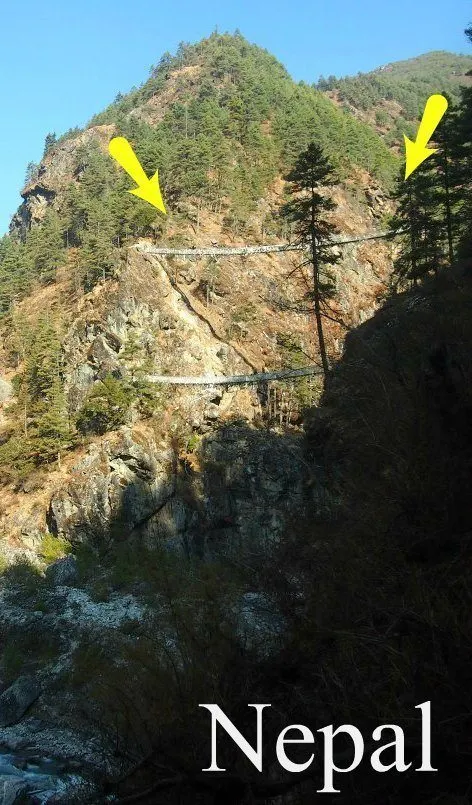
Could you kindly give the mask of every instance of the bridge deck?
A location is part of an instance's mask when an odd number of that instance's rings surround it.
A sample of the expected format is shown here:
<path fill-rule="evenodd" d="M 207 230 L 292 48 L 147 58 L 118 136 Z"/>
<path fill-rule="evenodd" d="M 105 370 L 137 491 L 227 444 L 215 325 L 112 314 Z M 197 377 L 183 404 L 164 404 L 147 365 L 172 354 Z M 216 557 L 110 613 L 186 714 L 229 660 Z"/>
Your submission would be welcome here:
<path fill-rule="evenodd" d="M 321 375 L 324 371 L 319 367 L 312 366 L 303 368 L 280 370 L 279 371 L 230 376 L 179 376 L 157 375 L 148 375 L 146 378 L 148 382 L 170 385 L 187 385 L 204 386 L 258 384 L 260 382 L 272 380 L 288 380 L 308 376 Z"/>
<path fill-rule="evenodd" d="M 145 243 L 141 243 L 133 247 L 140 251 L 161 256 L 184 256 L 188 257 L 240 255 L 245 256 L 253 254 L 265 254 L 306 250 L 306 246 L 294 244 L 280 244 L 249 246 L 227 247 L 212 246 L 208 247 L 176 248 L 160 247 Z M 373 240 L 389 238 L 401 233 L 400 229 L 376 232 L 360 236 L 343 236 L 331 239 L 332 245 L 344 245 L 358 243 Z"/>

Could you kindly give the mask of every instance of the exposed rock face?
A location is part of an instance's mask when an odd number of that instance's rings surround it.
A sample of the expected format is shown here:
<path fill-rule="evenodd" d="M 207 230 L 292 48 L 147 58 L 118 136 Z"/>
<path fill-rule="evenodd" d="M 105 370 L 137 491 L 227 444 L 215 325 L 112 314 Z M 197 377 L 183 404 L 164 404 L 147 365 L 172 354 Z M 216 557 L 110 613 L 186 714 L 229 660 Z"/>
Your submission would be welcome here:
<path fill-rule="evenodd" d="M 19 507 L 11 512 L 8 516 L 4 515 L 0 518 L 0 523 L 1 533 L 3 537 L 15 536 L 20 539 L 24 547 L 27 551 L 36 552 L 39 548 L 44 530 L 44 504 L 34 503 L 32 506 L 24 509 Z M 36 488 L 32 481 L 30 485 L 27 478 L 23 483 L 23 487 L 22 491 L 27 494 Z M 7 555 L 11 552 L 8 549 L 8 542 L 2 548 L 3 553 Z"/>
<path fill-rule="evenodd" d="M 104 150 L 114 131 L 113 125 L 92 127 L 80 133 L 76 137 L 65 140 L 54 146 L 43 159 L 37 176 L 34 180 L 24 187 L 21 194 L 24 200 L 22 204 L 13 218 L 10 227 L 11 232 L 22 235 L 31 227 L 41 222 L 49 206 L 55 206 L 56 200 L 72 181 L 77 178 L 77 156 L 81 148 L 94 142 Z"/>
<path fill-rule="evenodd" d="M 89 541 L 93 543 L 112 538 L 123 539 L 158 512 L 174 493 L 173 456 L 171 451 L 159 451 L 150 444 L 145 448 L 133 441 L 129 431 L 125 430 L 114 439 L 104 440 L 101 445 L 91 445 L 87 454 L 73 469 L 73 479 L 70 484 L 56 492 L 52 497 L 47 517 L 49 529 L 54 533 L 62 535 L 75 542 Z"/>
<path fill-rule="evenodd" d="M 9 725 L 14 724 L 20 720 L 27 710 L 38 698 L 41 692 L 40 686 L 34 677 L 26 676 L 20 676 L 0 697 L 0 726 L 4 727 Z"/>
<path fill-rule="evenodd" d="M 15 776 L 11 774 L 0 774 L 0 789 L 2 797 L 2 805 L 21 805 L 21 803 L 25 801 L 24 797 L 26 796 L 28 789 L 27 783 L 20 777 Z"/>
<path fill-rule="evenodd" d="M 309 498 L 306 483 L 308 479 L 303 459 L 303 448 L 299 438 L 285 438 L 282 443 L 278 436 L 235 426 L 228 426 L 209 436 L 203 444 L 201 457 L 203 477 L 205 529 L 194 536 L 200 552 L 208 557 L 223 554 L 235 556 L 251 548 L 263 552 L 271 549 L 281 536 L 288 518 L 301 513 Z"/>
<path fill-rule="evenodd" d="M 13 389 L 11 383 L 0 377 L 0 403 L 4 402 L 8 399 L 13 395 Z"/>
<path fill-rule="evenodd" d="M 199 454 L 199 470 L 192 469 L 169 449 L 157 448 L 150 437 L 146 444 L 135 442 L 130 429 L 124 428 L 115 436 L 90 446 L 85 457 L 73 467 L 71 480 L 52 495 L 46 520 L 49 530 L 76 543 L 86 542 L 96 546 L 133 538 L 151 547 L 160 544 L 177 551 L 209 558 L 219 555 L 237 555 L 248 549 L 269 550 L 281 537 L 288 518 L 300 514 L 309 501 L 313 504 L 301 440 L 295 436 L 284 439 L 243 426 L 228 425 L 204 438 Z M 48 571 L 51 582 L 59 585 L 73 583 L 76 571 L 72 559 L 56 562 Z"/>
<path fill-rule="evenodd" d="M 146 363 L 157 374 L 186 374 L 191 375 L 244 373 L 252 369 L 231 346 L 220 340 L 206 323 L 190 309 L 178 291 L 173 288 L 168 275 L 162 266 L 153 263 L 131 249 L 117 281 L 108 291 L 105 299 L 96 303 L 105 305 L 98 316 L 95 308 L 86 307 L 70 328 L 63 345 L 65 362 L 65 386 L 71 409 L 77 411 L 94 382 L 109 373 L 119 377 L 124 375 L 133 376 L 136 369 Z"/>

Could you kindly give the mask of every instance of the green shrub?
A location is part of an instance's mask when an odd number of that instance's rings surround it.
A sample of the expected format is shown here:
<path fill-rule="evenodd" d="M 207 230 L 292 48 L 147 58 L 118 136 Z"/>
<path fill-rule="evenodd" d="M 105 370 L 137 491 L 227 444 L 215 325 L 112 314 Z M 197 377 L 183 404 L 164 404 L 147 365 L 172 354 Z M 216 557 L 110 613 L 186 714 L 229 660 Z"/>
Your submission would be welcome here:
<path fill-rule="evenodd" d="M 0 575 L 1 575 L 5 572 L 9 565 L 9 562 L 7 557 L 5 553 L 0 549 Z"/>
<path fill-rule="evenodd" d="M 133 383 L 132 393 L 136 396 L 138 411 L 143 418 L 148 418 L 162 408 L 162 386 L 145 380 L 138 380 Z"/>
<path fill-rule="evenodd" d="M 104 379 L 95 385 L 77 416 L 76 421 L 76 427 L 82 434 L 101 434 L 125 424 L 128 418 L 129 409 L 133 399 L 133 391 L 121 380 L 117 379 L 111 375 L 107 375 Z"/>
<path fill-rule="evenodd" d="M 57 635 L 49 631 L 39 630 L 35 627 L 24 630 L 16 630 L 8 635 L 2 648 L 1 657 L 2 679 L 8 684 L 12 683 L 21 673 L 32 672 L 44 667 L 57 658 L 61 650 L 61 642 Z M 47 611 L 45 607 L 37 607 L 43 611 Z"/>
<path fill-rule="evenodd" d="M 71 547 L 67 540 L 61 537 L 46 533 L 42 538 L 40 550 L 39 554 L 42 560 L 48 565 L 70 552 Z"/>
<path fill-rule="evenodd" d="M 279 351 L 284 367 L 294 369 L 305 367 L 311 362 L 309 357 L 305 352 L 302 344 L 298 335 L 291 333 L 278 332 L 276 338 Z M 322 382 L 316 377 L 310 377 L 300 378 L 294 383 L 280 384 L 288 390 L 293 388 L 295 397 L 302 412 L 306 410 L 309 406 L 314 404 L 321 394 L 323 386 Z"/>
<path fill-rule="evenodd" d="M 202 439 L 201 435 L 196 433 L 192 433 L 187 441 L 186 448 L 188 453 L 192 453 L 196 452 L 200 444 Z"/>
<path fill-rule="evenodd" d="M 0 478 L 7 483 L 13 480 L 20 480 L 28 476 L 35 469 L 35 462 L 33 456 L 33 445 L 32 440 L 15 434 L 10 437 L 5 443 L 0 446 Z"/>
<path fill-rule="evenodd" d="M 20 596 L 28 596 L 35 595 L 44 583 L 44 577 L 37 565 L 25 557 L 21 556 L 16 558 L 4 571 L 3 576 L 11 592 Z"/>
<path fill-rule="evenodd" d="M 233 322 L 238 323 L 250 323 L 256 321 L 258 316 L 258 311 L 256 306 L 252 302 L 248 302 L 235 308 L 234 309 L 231 316 Z"/>
<path fill-rule="evenodd" d="M 377 125 L 381 126 L 385 126 L 389 123 L 389 119 L 388 115 L 384 109 L 377 109 L 375 115 Z"/>

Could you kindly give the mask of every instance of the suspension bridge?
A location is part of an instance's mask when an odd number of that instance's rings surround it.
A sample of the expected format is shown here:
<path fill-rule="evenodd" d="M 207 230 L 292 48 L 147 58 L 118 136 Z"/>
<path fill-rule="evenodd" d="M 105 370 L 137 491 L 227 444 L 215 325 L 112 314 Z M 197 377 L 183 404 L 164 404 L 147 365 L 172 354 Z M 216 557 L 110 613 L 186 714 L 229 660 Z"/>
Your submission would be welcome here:
<path fill-rule="evenodd" d="M 254 385 L 275 380 L 288 380 L 324 374 L 320 366 L 310 366 L 296 369 L 284 369 L 277 371 L 228 376 L 213 376 L 209 375 L 193 376 L 148 375 L 146 379 L 150 382 L 165 385 L 188 386 L 209 386 Z M 291 243 L 250 246 L 222 247 L 215 244 L 208 247 L 179 247 L 175 248 L 155 246 L 147 243 L 141 243 L 131 247 L 140 252 L 161 257 L 170 257 L 175 256 L 191 258 L 227 256 L 237 255 L 244 256 L 259 254 L 267 254 L 308 250 L 307 245 Z M 401 234 L 403 230 L 385 230 L 358 236 L 337 236 L 329 239 L 333 246 L 341 246 L 375 240 L 388 239 Z"/>
<path fill-rule="evenodd" d="M 266 254 L 296 251 L 304 251 L 308 249 L 307 245 L 294 244 L 290 243 L 250 246 L 223 247 L 219 246 L 199 247 L 179 247 L 175 248 L 155 246 L 147 243 L 141 243 L 134 246 L 136 250 L 159 256 L 201 257 L 206 256 L 214 257 L 235 255 L 246 256 L 257 254 Z M 334 246 L 340 246 L 368 241 L 392 238 L 402 233 L 402 230 L 386 230 L 358 236 L 343 236 L 330 238 L 330 243 Z"/>
<path fill-rule="evenodd" d="M 256 385 L 262 382 L 267 382 L 273 380 L 287 380 L 322 374 L 323 370 L 320 367 L 314 366 L 295 369 L 288 369 L 271 372 L 255 373 L 251 374 L 228 376 L 213 376 L 209 375 L 197 376 L 148 375 L 146 379 L 150 382 L 161 384 L 174 385 L 210 386 L 249 385 Z"/>

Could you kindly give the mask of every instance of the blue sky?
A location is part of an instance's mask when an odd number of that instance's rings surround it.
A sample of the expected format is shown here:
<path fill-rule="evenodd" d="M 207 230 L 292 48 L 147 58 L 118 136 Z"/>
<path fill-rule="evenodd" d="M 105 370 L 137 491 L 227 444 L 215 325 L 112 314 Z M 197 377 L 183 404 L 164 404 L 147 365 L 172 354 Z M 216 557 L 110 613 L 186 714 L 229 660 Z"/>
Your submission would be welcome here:
<path fill-rule="evenodd" d="M 46 132 L 55 131 L 58 135 L 71 127 L 85 124 L 90 117 L 112 101 L 119 91 L 124 92 L 147 78 L 149 68 L 165 50 L 173 51 L 180 41 L 195 41 L 210 34 L 217 26 L 220 31 L 239 29 L 246 37 L 274 53 L 297 80 L 316 81 L 320 73 L 342 75 L 365 71 L 390 61 L 406 58 L 431 50 L 442 49 L 468 53 L 463 29 L 472 18 L 470 0 L 296 0 L 287 3 L 274 0 L 236 0 L 232 2 L 200 0 L 173 0 L 166 2 L 151 0 L 83 0 L 79 3 L 69 3 L 62 0 L 24 0 L 5 4 L 2 10 L 2 41 L 0 51 L 1 125 L 0 134 L 2 181 L 0 192 L 0 233 L 6 231 L 11 215 L 21 201 L 19 194 L 28 161 L 40 161 Z"/>

